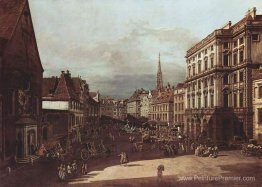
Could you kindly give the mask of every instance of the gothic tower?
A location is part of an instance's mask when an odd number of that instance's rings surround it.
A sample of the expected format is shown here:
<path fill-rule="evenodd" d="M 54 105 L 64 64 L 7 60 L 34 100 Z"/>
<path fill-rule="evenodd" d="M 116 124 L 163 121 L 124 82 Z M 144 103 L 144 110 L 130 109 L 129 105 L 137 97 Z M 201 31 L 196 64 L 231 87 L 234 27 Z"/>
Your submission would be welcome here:
<path fill-rule="evenodd" d="M 159 54 L 158 68 L 157 75 L 157 82 L 156 89 L 158 90 L 162 90 L 163 88 L 163 83 L 162 74 L 160 60 L 160 52 Z"/>

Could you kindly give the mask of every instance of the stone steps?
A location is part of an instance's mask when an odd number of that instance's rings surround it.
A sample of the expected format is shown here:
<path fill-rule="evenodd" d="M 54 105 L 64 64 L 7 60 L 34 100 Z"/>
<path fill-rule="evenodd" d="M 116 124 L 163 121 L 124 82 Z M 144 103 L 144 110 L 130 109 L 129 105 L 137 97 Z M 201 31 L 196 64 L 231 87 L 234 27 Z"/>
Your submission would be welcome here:
<path fill-rule="evenodd" d="M 34 162 L 35 160 L 39 159 L 39 156 L 33 155 L 29 155 L 31 156 L 28 156 L 24 158 L 18 158 L 17 161 L 18 164 L 22 164 L 29 163 L 31 158 L 32 158 Z"/>

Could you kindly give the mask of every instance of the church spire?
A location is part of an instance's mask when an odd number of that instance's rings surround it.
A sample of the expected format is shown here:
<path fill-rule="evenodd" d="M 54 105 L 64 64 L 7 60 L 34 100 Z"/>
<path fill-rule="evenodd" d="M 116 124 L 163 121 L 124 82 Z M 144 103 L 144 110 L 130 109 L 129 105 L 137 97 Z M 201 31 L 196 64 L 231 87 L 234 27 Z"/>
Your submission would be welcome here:
<path fill-rule="evenodd" d="M 163 86 L 162 73 L 161 69 L 160 54 L 159 52 L 158 70 L 157 73 L 157 87 L 156 85 L 157 89 L 158 90 L 162 90 L 163 88 Z"/>

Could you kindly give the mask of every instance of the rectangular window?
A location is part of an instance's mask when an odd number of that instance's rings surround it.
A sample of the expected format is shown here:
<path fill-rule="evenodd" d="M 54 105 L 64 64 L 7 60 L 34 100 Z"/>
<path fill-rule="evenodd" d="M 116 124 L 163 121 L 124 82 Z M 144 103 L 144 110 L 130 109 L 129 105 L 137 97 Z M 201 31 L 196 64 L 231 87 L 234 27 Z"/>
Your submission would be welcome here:
<path fill-rule="evenodd" d="M 201 96 L 199 96 L 198 99 L 198 108 L 201 108 Z"/>
<path fill-rule="evenodd" d="M 192 108 L 195 108 L 195 98 L 192 98 Z"/>
<path fill-rule="evenodd" d="M 239 52 L 239 62 L 242 63 L 243 63 L 244 59 L 244 54 L 243 50 Z"/>
<path fill-rule="evenodd" d="M 234 103 L 233 102 L 235 109 L 237 106 L 237 94 L 235 92 L 233 95 L 233 99 Z"/>
<path fill-rule="evenodd" d="M 206 59 L 204 63 L 205 69 L 206 71 L 208 67 L 208 60 Z"/>
<path fill-rule="evenodd" d="M 205 49 L 205 54 L 207 54 L 207 49 Z"/>
<path fill-rule="evenodd" d="M 224 42 L 223 47 L 224 49 L 228 49 L 229 47 L 229 43 L 228 42 Z"/>
<path fill-rule="evenodd" d="M 244 43 L 244 38 L 243 37 L 239 39 L 239 43 L 242 44 Z"/>
<path fill-rule="evenodd" d="M 229 55 L 225 54 L 223 59 L 224 61 L 224 66 L 229 66 L 228 56 Z"/>
<path fill-rule="evenodd" d="M 198 89 L 201 89 L 201 80 L 199 80 L 198 83 Z"/>
<path fill-rule="evenodd" d="M 211 45 L 211 51 L 213 51 L 213 45 Z"/>
<path fill-rule="evenodd" d="M 252 34 L 252 41 L 257 41 L 255 42 L 259 41 L 259 34 Z"/>
<path fill-rule="evenodd" d="M 257 109 L 258 111 L 258 117 L 257 115 L 258 119 L 258 123 L 262 123 L 262 109 L 261 108 Z"/>
<path fill-rule="evenodd" d="M 239 81 L 242 82 L 243 82 L 244 78 L 244 72 L 242 70 L 239 74 Z"/>
<path fill-rule="evenodd" d="M 233 74 L 233 83 L 237 83 L 237 74 L 235 74 L 237 73 Z"/>
<path fill-rule="evenodd" d="M 214 95 L 210 95 L 210 105 L 212 109 L 214 106 Z"/>
<path fill-rule="evenodd" d="M 208 103 L 207 99 L 207 95 L 205 95 L 204 98 L 204 107 L 207 108 Z"/>
<path fill-rule="evenodd" d="M 187 106 L 188 110 L 190 107 L 190 99 L 188 99 Z M 188 95 L 188 97 L 189 97 L 189 96 Z"/>
<path fill-rule="evenodd" d="M 214 66 L 214 58 L 212 57 L 211 56 L 210 63 L 211 68 L 215 67 Z"/>
<path fill-rule="evenodd" d="M 243 102 L 244 96 L 243 98 L 243 93 L 240 93 L 239 96 L 239 107 L 243 107 Z"/>
<path fill-rule="evenodd" d="M 238 45 L 238 41 L 236 39 L 233 44 L 234 46 L 235 49 Z"/>
<path fill-rule="evenodd" d="M 233 64 L 236 65 L 237 63 L 238 58 L 238 54 L 236 53 L 234 53 L 233 58 Z"/>
<path fill-rule="evenodd" d="M 207 86 L 208 88 L 207 79 L 204 79 L 204 85 L 205 89 Z"/>
<path fill-rule="evenodd" d="M 198 73 L 201 73 L 201 63 L 199 63 L 198 66 Z"/>
<path fill-rule="evenodd" d="M 258 90 L 259 94 L 258 92 L 258 98 L 262 98 L 262 86 L 259 86 Z"/>
<path fill-rule="evenodd" d="M 210 78 L 210 84 L 211 86 L 214 85 L 214 79 L 212 75 Z"/>
<path fill-rule="evenodd" d="M 193 66 L 193 77 L 195 74 L 195 66 Z"/>
<path fill-rule="evenodd" d="M 198 56 L 199 59 L 201 57 L 201 53 L 199 53 Z"/>

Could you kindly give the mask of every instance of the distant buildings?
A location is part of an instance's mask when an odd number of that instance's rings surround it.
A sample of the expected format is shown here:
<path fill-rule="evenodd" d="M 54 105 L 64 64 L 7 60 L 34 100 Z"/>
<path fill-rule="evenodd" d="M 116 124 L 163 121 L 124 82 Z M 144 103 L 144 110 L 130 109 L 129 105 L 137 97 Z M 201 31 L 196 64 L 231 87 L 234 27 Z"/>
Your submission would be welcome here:
<path fill-rule="evenodd" d="M 200 42 L 188 50 L 186 56 L 187 60 L 186 95 L 186 111 L 185 115 L 186 121 L 186 130 L 190 136 L 196 138 L 201 132 L 205 131 L 210 138 L 219 141 L 229 141 L 235 136 L 252 138 L 253 134 L 252 85 L 252 75 L 253 69 L 258 68 L 261 64 L 261 51 L 262 45 L 261 41 L 262 23 L 262 15 L 256 15 L 256 9 L 252 8 L 240 21 L 233 25 L 230 22 L 223 27 L 214 31 Z"/>
<path fill-rule="evenodd" d="M 11 160 L 16 156 L 18 162 L 29 162 L 29 156 L 34 154 L 34 149 L 39 143 L 39 133 L 41 125 L 42 112 L 41 107 L 41 87 L 43 75 L 43 69 L 39 55 L 30 11 L 28 1 L 24 0 L 18 1 L 16 0 L 0 1 L 1 12 L 0 10 L 0 18 L 1 22 L 0 27 L 0 159 L 0 164 L 6 161 Z"/>
<path fill-rule="evenodd" d="M 140 102 L 140 94 L 145 90 L 136 90 L 128 100 L 127 103 L 127 114 L 132 116 L 138 118 L 141 116 L 141 112 L 140 107 L 141 109 Z"/>
<path fill-rule="evenodd" d="M 116 119 L 121 120 L 125 120 L 127 116 L 127 100 L 123 100 L 114 99 L 110 97 L 104 97 L 101 99 L 100 110 L 101 116 L 105 116 Z"/>
<path fill-rule="evenodd" d="M 151 101 L 151 95 L 150 91 L 147 91 L 142 88 L 141 89 L 137 89 L 127 101 L 127 114 L 132 116 L 136 118 L 145 117 L 147 118 L 149 115 L 149 105 Z"/>
<path fill-rule="evenodd" d="M 101 116 L 107 116 L 113 118 L 114 116 L 114 106 L 115 100 L 113 98 L 107 97 L 102 97 L 101 100 L 100 108 L 100 112 Z"/>
<path fill-rule="evenodd" d="M 113 118 L 117 119 L 122 120 L 124 121 L 127 117 L 127 101 L 125 100 L 115 100 L 114 103 Z"/>
<path fill-rule="evenodd" d="M 182 129 L 183 132 L 185 127 L 184 128 L 185 123 L 184 119 L 185 111 L 185 95 L 186 85 L 183 83 L 178 83 L 174 90 L 174 123 L 175 125 L 179 125 Z"/>
<path fill-rule="evenodd" d="M 146 94 L 144 94 L 140 95 L 140 106 L 141 104 L 140 110 L 140 114 L 141 112 L 140 116 L 142 117 L 149 118 L 150 112 L 150 107 L 152 103 L 152 95 L 150 89 L 147 93 L 146 91 Z"/>
<path fill-rule="evenodd" d="M 88 126 L 94 126 L 99 125 L 101 113 L 100 115 L 100 93 L 98 92 L 89 92 L 87 102 L 85 105 L 87 109 L 86 111 L 86 115 L 87 117 L 86 121 L 85 121 Z"/>

